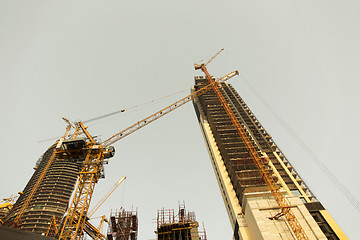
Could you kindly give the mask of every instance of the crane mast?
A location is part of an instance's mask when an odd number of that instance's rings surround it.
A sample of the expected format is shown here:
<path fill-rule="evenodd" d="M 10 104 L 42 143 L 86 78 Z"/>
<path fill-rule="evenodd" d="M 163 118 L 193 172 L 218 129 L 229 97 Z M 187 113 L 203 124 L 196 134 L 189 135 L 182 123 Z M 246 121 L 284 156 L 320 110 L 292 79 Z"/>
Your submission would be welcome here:
<path fill-rule="evenodd" d="M 100 177 L 105 156 L 104 152 L 107 151 L 100 145 L 96 144 L 94 139 L 87 130 L 87 127 L 84 126 L 82 122 L 78 122 L 77 127 L 71 138 L 74 139 L 82 132 L 86 135 L 89 141 L 84 148 L 80 149 L 86 151 L 86 156 L 81 170 L 79 174 L 79 178 L 78 183 L 75 189 L 75 194 L 71 202 L 69 210 L 62 227 L 59 239 L 75 239 L 82 234 L 85 225 L 87 214 L 96 183 L 97 183 Z M 72 154 L 65 151 L 64 149 L 64 154 Z"/>

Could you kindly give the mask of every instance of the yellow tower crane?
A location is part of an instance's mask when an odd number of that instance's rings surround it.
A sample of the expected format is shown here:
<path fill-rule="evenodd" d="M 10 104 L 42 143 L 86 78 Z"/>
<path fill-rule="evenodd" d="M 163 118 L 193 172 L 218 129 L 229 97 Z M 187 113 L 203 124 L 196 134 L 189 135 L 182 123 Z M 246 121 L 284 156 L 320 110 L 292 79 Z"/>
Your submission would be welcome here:
<path fill-rule="evenodd" d="M 256 148 L 247 135 L 244 129 L 238 120 L 228 104 L 225 98 L 222 94 L 218 85 L 219 84 L 211 84 L 215 82 L 212 77 L 209 73 L 206 66 L 218 55 L 225 49 L 221 49 L 220 51 L 205 64 L 195 64 L 195 70 L 201 69 L 204 73 L 225 110 L 247 149 L 251 157 L 254 161 L 262 176 L 272 194 L 280 208 L 282 212 L 275 217 L 276 218 L 282 215 L 284 215 L 294 234 L 299 240 L 304 239 L 308 239 L 306 234 L 299 222 L 290 208 L 290 204 L 288 200 L 281 194 L 279 187 L 274 180 L 267 164 L 270 160 L 267 156 L 260 156 L 256 150 Z"/>
<path fill-rule="evenodd" d="M 61 228 L 59 239 L 78 239 L 82 236 L 84 228 L 87 222 L 88 211 L 94 190 L 96 184 L 100 178 L 103 170 L 104 160 L 113 157 L 115 153 L 115 149 L 111 145 L 132 133 L 138 130 L 187 103 L 218 85 L 239 74 L 237 70 L 223 77 L 213 81 L 208 85 L 198 90 L 142 120 L 137 122 L 129 127 L 120 132 L 115 134 L 99 144 L 92 135 L 88 132 L 87 127 L 80 121 L 73 124 L 63 116 L 63 120 L 68 124 L 64 135 L 56 142 L 56 146 L 54 151 L 39 177 L 35 183 L 30 193 L 13 221 L 12 227 L 17 227 L 21 224 L 22 217 L 44 177 L 56 158 L 61 159 L 66 159 L 78 157 L 83 158 L 82 168 L 79 174 L 78 182 L 66 216 Z M 73 133 L 69 135 L 70 129 L 75 129 Z M 85 134 L 86 138 L 80 137 L 81 134 Z M 55 219 L 53 225 L 57 226 Z"/>
<path fill-rule="evenodd" d="M 59 158 L 67 158 L 75 156 L 84 156 L 85 158 L 82 169 L 80 172 L 78 183 L 75 189 L 75 193 L 62 226 L 59 239 L 78 239 L 82 234 L 85 225 L 90 203 L 95 186 L 99 179 L 103 168 L 104 160 L 113 156 L 115 151 L 111 145 L 132 133 L 140 129 L 176 109 L 189 102 L 200 95 L 211 89 L 213 85 L 219 84 L 239 74 L 237 70 L 227 75 L 214 81 L 208 85 L 189 95 L 181 99 L 167 107 L 136 123 L 109 138 L 101 143 L 97 143 L 87 130 L 87 129 L 81 121 L 75 124 L 76 128 L 70 139 L 75 142 L 72 146 L 81 146 L 78 148 L 68 148 L 59 141 L 56 150 L 56 156 Z M 85 144 L 83 143 L 84 139 L 79 139 L 78 136 L 83 133 L 86 136 L 87 140 Z"/>

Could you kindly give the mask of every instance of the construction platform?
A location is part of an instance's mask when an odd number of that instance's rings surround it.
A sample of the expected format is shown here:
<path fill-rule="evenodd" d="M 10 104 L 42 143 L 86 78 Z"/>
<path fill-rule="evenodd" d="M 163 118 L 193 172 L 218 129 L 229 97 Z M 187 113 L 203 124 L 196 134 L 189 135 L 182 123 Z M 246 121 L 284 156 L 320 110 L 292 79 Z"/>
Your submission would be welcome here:
<path fill-rule="evenodd" d="M 176 216 L 174 209 L 164 209 L 158 210 L 157 219 L 157 231 L 155 232 L 158 240 L 207 240 L 205 229 L 203 232 L 199 232 L 199 224 L 196 220 L 195 213 L 193 212 L 187 212 L 184 204 L 179 204 L 179 210 Z"/>
<path fill-rule="evenodd" d="M 138 231 L 138 222 L 137 211 L 126 211 L 125 209 L 121 209 L 121 210 L 113 212 L 111 212 L 110 216 L 109 229 L 108 227 L 107 239 L 110 240 L 135 240 L 137 239 Z"/>

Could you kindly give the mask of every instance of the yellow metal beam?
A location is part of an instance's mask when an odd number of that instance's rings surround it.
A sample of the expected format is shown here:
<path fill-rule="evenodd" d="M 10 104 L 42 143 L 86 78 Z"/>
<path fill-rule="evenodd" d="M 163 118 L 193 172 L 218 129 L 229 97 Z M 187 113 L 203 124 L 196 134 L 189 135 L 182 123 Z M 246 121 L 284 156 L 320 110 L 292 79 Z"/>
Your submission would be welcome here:
<path fill-rule="evenodd" d="M 330 226 L 336 235 L 340 240 L 348 240 L 347 236 L 345 234 L 337 224 L 333 218 L 331 216 L 327 210 L 320 210 L 321 215 L 323 216 L 326 221 Z"/>

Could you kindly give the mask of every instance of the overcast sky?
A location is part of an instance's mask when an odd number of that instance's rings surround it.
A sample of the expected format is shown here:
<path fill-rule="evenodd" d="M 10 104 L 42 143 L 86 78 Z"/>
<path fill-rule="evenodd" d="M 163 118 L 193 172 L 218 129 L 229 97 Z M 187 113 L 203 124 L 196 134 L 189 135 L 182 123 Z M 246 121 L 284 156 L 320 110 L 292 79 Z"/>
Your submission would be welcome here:
<path fill-rule="evenodd" d="M 222 47 L 226 50 L 209 65 L 209 72 L 218 78 L 237 69 L 242 75 L 229 81 L 243 98 L 314 193 L 334 218 L 350 239 L 357 239 L 360 214 L 316 164 L 313 157 L 299 144 L 301 140 L 356 198 L 360 199 L 358 172 L 360 166 L 358 150 L 360 130 L 359 95 L 360 33 L 359 1 L 312 0 L 296 1 L 265 0 L 181 1 L 132 1 L 128 0 L 80 1 L 30 1 L 0 0 L 0 76 L 1 138 L 0 143 L 2 170 L 0 175 L 1 197 L 7 197 L 23 189 L 31 176 L 37 159 L 55 140 L 37 143 L 42 140 L 60 136 L 64 133 L 66 125 L 60 118 L 66 115 L 71 121 L 84 120 L 143 103 L 188 88 L 187 92 L 162 102 L 130 110 L 109 120 L 90 123 L 89 132 L 106 138 L 187 94 L 194 83 L 194 76 L 201 74 L 193 69 L 193 63 L 208 59 Z M 196 212 L 197 219 L 204 222 L 209 240 L 231 239 L 232 231 L 192 104 L 189 104 L 115 144 L 116 154 L 106 167 L 106 178 L 100 181 L 94 195 L 94 203 L 101 198 L 114 183 L 125 175 L 127 179 L 97 213 L 109 215 L 110 210 L 122 207 L 138 209 L 139 221 L 139 239 L 155 239 L 155 221 L 157 210 L 163 208 L 177 208 L 179 201 L 185 201 L 187 208 Z"/>

